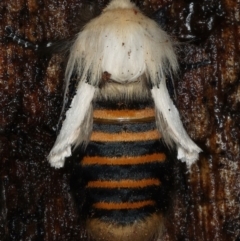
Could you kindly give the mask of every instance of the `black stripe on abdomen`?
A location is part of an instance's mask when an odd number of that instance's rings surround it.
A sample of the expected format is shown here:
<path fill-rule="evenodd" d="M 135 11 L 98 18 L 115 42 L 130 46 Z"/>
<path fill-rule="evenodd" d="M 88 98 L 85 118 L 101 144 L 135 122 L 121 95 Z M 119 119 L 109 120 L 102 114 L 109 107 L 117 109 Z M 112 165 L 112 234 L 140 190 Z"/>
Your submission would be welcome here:
<path fill-rule="evenodd" d="M 164 152 L 166 148 L 165 147 L 160 141 L 156 140 L 149 140 L 151 141 L 131 142 L 90 142 L 86 151 L 88 156 L 96 156 L 97 152 L 97 156 L 106 157 L 104 156 L 111 157 L 132 156 L 140 156 L 149 154 L 158 153 Z"/>
<path fill-rule="evenodd" d="M 153 193 L 157 193 L 159 191 L 159 187 L 151 186 L 153 187 L 149 187 L 138 189 L 134 189 L 125 188 L 117 189 L 89 188 L 87 191 L 89 196 L 91 196 L 91 200 L 93 203 L 98 202 L 110 202 L 108 203 L 114 202 L 118 203 L 123 202 L 134 202 L 148 200 L 157 198 L 158 197 L 154 197 Z"/>
<path fill-rule="evenodd" d="M 149 163 L 145 164 L 133 165 L 121 165 L 123 166 L 117 165 L 90 165 L 84 166 L 85 170 L 85 172 L 89 173 L 88 179 L 92 180 L 114 180 L 119 181 L 123 179 L 127 179 L 130 178 L 133 180 L 139 180 L 153 178 L 159 178 L 160 174 L 165 170 L 160 166 L 164 166 L 164 163 L 160 163 L 156 161 L 150 164 Z"/>
<path fill-rule="evenodd" d="M 155 130 L 156 126 L 157 125 L 153 122 L 145 122 L 141 123 L 136 123 L 132 124 L 128 123 L 118 124 L 112 124 L 102 123 L 101 125 L 97 124 L 94 123 L 93 127 L 94 131 L 101 131 L 107 133 L 119 133 L 126 130 L 131 133 L 136 132 L 134 133 L 140 132 L 144 132 L 148 131 Z"/>

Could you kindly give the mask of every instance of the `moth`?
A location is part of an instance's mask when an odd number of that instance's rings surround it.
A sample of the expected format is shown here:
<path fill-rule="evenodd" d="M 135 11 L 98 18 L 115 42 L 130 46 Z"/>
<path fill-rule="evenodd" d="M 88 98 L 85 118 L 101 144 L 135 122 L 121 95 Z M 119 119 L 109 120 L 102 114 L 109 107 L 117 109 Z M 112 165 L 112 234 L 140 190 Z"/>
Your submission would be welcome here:
<path fill-rule="evenodd" d="M 160 174 L 167 162 L 165 147 L 176 150 L 178 159 L 186 164 L 189 169 L 197 160 L 201 150 L 191 139 L 184 128 L 178 111 L 169 93 L 167 86 L 167 79 L 176 76 L 179 66 L 171 37 L 154 21 L 146 16 L 129 0 L 112 0 L 103 10 L 100 15 L 88 22 L 80 31 L 75 38 L 71 48 L 65 74 L 66 87 L 65 94 L 65 104 L 69 96 L 69 90 L 74 75 L 75 92 L 70 102 L 70 106 L 64 105 L 62 113 L 65 117 L 55 143 L 48 156 L 48 160 L 51 166 L 57 168 L 63 167 L 66 159 L 70 157 L 80 147 L 84 153 L 84 157 L 78 161 L 78 165 L 83 171 L 86 183 L 85 187 L 86 227 L 90 236 L 97 240 L 133 240 L 140 241 L 155 240 L 161 237 L 163 226 L 160 199 L 164 199 L 164 173 Z"/>

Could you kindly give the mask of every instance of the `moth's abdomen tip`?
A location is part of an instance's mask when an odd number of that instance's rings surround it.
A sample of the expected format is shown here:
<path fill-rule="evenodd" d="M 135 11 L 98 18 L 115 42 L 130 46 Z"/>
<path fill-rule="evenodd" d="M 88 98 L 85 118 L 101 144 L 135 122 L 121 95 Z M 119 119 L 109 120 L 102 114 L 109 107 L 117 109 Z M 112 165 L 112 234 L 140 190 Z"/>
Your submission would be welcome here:
<path fill-rule="evenodd" d="M 156 213 L 140 221 L 141 220 L 137 221 L 130 225 L 120 225 L 115 223 L 105 222 L 98 219 L 91 219 L 87 221 L 87 226 L 90 231 L 91 235 L 95 240 L 100 241 L 123 241 L 121 240 L 127 241 L 131 241 L 135 240 L 140 241 L 153 240 L 157 240 L 157 238 L 161 237 L 164 229 L 163 220 L 162 215 Z"/>

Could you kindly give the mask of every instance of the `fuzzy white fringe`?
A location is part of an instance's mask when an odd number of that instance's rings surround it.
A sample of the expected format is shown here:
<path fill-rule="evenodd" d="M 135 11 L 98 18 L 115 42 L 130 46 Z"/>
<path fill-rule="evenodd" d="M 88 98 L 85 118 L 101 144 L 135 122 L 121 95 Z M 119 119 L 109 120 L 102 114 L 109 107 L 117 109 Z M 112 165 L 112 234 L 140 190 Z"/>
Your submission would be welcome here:
<path fill-rule="evenodd" d="M 62 127 L 55 143 L 48 157 L 50 163 L 52 167 L 58 168 L 63 167 L 65 158 L 71 156 L 71 149 L 78 141 L 79 135 L 81 132 L 81 128 L 86 128 L 82 124 L 89 110 L 91 110 L 90 106 L 94 95 L 95 89 L 94 87 L 88 84 L 84 83 L 80 83 L 76 94 L 72 101 L 70 109 L 66 113 L 66 118 L 63 123 Z"/>
<path fill-rule="evenodd" d="M 198 159 L 198 153 L 202 151 L 191 139 L 186 132 L 180 119 L 179 113 L 173 102 L 170 97 L 167 89 L 165 79 L 162 79 L 159 88 L 153 87 L 152 91 L 152 96 L 155 104 L 155 108 L 158 116 L 159 115 L 162 117 L 160 121 L 157 120 L 157 123 L 165 141 L 169 146 L 173 146 L 174 142 L 177 147 L 178 154 L 177 158 L 182 161 L 186 163 L 189 169 L 193 163 Z"/>

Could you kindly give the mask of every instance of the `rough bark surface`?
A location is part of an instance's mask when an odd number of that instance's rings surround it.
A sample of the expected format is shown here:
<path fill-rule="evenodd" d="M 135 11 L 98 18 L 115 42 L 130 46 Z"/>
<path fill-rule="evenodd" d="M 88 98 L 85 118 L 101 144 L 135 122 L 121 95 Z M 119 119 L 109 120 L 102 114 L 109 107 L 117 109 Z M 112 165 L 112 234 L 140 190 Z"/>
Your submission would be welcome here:
<path fill-rule="evenodd" d="M 69 178 L 71 174 L 67 168 L 56 170 L 50 167 L 45 159 L 55 140 L 55 129 L 61 109 L 63 84 L 64 59 L 56 54 L 50 57 L 40 56 L 31 50 L 24 49 L 6 37 L 5 27 L 10 26 L 25 38 L 34 42 L 52 41 L 66 38 L 78 32 L 76 19 L 84 10 L 87 0 L 1 0 L 0 5 L 0 202 L 0 240 L 16 240 L 73 241 L 88 239 L 82 229 L 69 186 Z M 149 15 L 163 8 L 156 17 L 170 34 L 176 37 L 179 42 L 179 58 L 181 62 L 194 63 L 206 60 L 211 61 L 207 65 L 184 72 L 175 80 L 178 106 L 185 126 L 191 136 L 203 150 L 200 159 L 190 173 L 186 173 L 185 165 L 176 161 L 173 203 L 166 219 L 166 232 L 163 241 L 240 241 L 240 142 L 240 23 L 240 0 L 206 0 L 202 1 L 174 0 L 152 0 L 150 1 L 136 1 L 143 10 Z M 108 1 L 95 0 L 100 7 Z M 195 40 L 189 40 L 192 35 Z"/>

